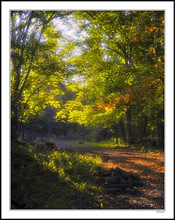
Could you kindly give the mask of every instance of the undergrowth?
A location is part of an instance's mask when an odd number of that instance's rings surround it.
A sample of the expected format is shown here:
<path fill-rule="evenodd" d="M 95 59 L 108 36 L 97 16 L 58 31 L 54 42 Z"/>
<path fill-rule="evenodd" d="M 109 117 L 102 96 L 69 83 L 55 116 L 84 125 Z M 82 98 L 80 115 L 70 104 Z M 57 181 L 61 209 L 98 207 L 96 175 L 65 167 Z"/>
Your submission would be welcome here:
<path fill-rule="evenodd" d="M 43 150 L 39 149 L 36 144 L 29 144 L 25 145 L 19 144 L 12 144 L 11 165 L 11 209 L 64 209 L 81 208 L 79 209 L 88 208 L 100 208 L 98 202 L 94 199 L 94 195 L 100 193 L 100 188 L 94 184 L 96 176 L 101 167 L 102 161 L 100 157 L 95 156 L 95 157 L 90 154 L 80 155 L 76 153 L 57 150 L 49 150 L 43 147 Z"/>

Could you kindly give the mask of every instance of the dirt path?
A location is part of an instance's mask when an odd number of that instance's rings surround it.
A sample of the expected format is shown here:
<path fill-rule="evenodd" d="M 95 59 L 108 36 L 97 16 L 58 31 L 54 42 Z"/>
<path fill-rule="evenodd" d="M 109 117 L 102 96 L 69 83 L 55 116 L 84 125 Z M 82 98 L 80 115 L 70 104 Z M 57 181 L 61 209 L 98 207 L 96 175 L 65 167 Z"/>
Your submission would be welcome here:
<path fill-rule="evenodd" d="M 133 151 L 126 149 L 118 149 L 100 148 L 90 147 L 71 147 L 76 151 L 83 154 L 88 152 L 93 154 L 98 155 L 103 159 L 104 168 L 108 169 L 113 168 L 119 168 L 127 172 L 131 172 L 138 175 L 142 180 L 144 182 L 144 186 L 138 187 L 139 193 L 134 193 L 120 194 L 105 194 L 98 198 L 103 203 L 103 207 L 107 209 L 164 209 L 164 153 L 159 154 L 151 153 L 144 153 Z M 57 146 L 61 146 L 63 148 L 70 148 L 68 144 L 64 143 L 57 143 Z"/>

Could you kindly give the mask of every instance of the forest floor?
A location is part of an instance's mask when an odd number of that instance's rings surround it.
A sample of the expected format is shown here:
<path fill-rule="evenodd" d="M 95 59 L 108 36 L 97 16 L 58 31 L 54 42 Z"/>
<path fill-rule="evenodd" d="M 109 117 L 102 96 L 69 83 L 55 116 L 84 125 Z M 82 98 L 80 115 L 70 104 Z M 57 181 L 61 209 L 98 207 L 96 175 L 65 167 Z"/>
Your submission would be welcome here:
<path fill-rule="evenodd" d="M 103 192 L 97 199 L 102 205 L 104 209 L 164 209 L 164 152 L 154 153 L 147 153 L 139 152 L 138 150 L 127 147 L 107 148 L 96 147 L 88 146 L 74 146 L 69 143 L 71 142 L 61 141 L 57 141 L 56 144 L 57 146 L 66 150 L 72 150 L 77 152 L 80 154 L 91 153 L 89 154 L 97 155 L 101 157 L 103 161 L 103 165 L 106 170 L 116 169 L 120 169 L 124 173 L 131 173 L 138 176 L 142 180 L 143 185 L 137 186 L 129 189 L 128 191 L 118 190 L 115 191 L 115 187 L 109 194 L 105 189 Z"/>

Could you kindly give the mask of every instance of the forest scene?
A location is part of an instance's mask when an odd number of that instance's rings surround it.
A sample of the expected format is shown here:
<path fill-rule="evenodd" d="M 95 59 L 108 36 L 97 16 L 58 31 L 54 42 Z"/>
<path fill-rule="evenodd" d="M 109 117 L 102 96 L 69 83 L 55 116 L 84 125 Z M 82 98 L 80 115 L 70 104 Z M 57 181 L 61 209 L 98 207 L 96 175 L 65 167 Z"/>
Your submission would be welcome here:
<path fill-rule="evenodd" d="M 58 11 L 18 10 L 10 12 L 10 75 L 11 123 L 11 209 L 164 209 L 164 84 L 164 39 L 165 35 L 164 20 L 164 11 L 153 11 L 149 10 L 141 11 L 111 11 L 94 10 L 80 11 L 63 10 Z"/>

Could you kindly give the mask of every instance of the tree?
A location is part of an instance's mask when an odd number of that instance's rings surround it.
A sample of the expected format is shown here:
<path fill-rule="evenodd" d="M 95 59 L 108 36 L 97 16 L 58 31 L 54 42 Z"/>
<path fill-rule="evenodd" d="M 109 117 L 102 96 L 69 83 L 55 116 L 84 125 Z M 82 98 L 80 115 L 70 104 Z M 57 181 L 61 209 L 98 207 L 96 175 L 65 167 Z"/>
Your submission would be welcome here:
<path fill-rule="evenodd" d="M 58 110 L 56 119 L 87 126 L 93 126 L 97 128 L 105 127 L 111 130 L 116 138 L 121 138 L 130 145 L 145 137 L 152 135 L 152 139 L 159 145 L 164 136 L 164 18 L 164 12 L 160 11 L 85 11 L 65 12 L 61 11 L 57 12 L 41 11 L 12 11 L 11 28 L 11 96 L 12 137 L 16 137 L 19 120 L 23 124 L 31 115 L 42 114 L 42 110 L 48 106 L 51 106 Z M 78 41 L 67 39 L 55 28 L 53 20 L 66 18 L 70 14 L 75 19 L 77 19 L 77 24 L 85 34 L 84 40 Z M 58 40 L 58 38 L 68 42 L 65 46 Z M 80 53 L 76 52 L 79 47 Z M 71 22 L 68 18 L 67 22 Z"/>
<path fill-rule="evenodd" d="M 68 117 L 70 122 L 76 122 L 87 125 L 92 124 L 96 126 L 101 124 L 110 127 L 117 132 L 116 136 L 127 136 L 127 142 L 131 145 L 134 141 L 149 135 L 152 129 L 153 139 L 157 138 L 160 139 L 164 137 L 162 132 L 164 120 L 163 106 L 164 100 L 163 96 L 164 86 L 164 13 L 160 11 L 122 11 L 118 12 L 114 11 L 88 11 L 86 12 L 76 12 L 75 16 L 82 21 L 83 28 L 87 31 L 89 36 L 85 41 L 86 49 L 80 57 L 71 57 L 68 63 L 75 66 L 80 75 L 84 74 L 85 83 L 78 86 L 75 99 L 67 102 L 64 112 L 68 112 L 64 116 L 61 112 L 56 116 Z"/>
<path fill-rule="evenodd" d="M 12 11 L 11 14 L 11 134 L 13 139 L 17 139 L 18 122 L 24 120 L 30 112 L 34 114 L 38 110 L 43 108 L 44 104 L 48 101 L 55 105 L 54 96 L 59 92 L 54 89 L 58 86 L 60 81 L 66 73 L 66 69 L 63 61 L 57 53 L 58 45 L 57 41 L 60 35 L 55 29 L 52 21 L 57 18 L 63 19 L 66 16 L 73 12 L 51 11 Z M 53 97 L 48 100 L 48 94 Z"/>

